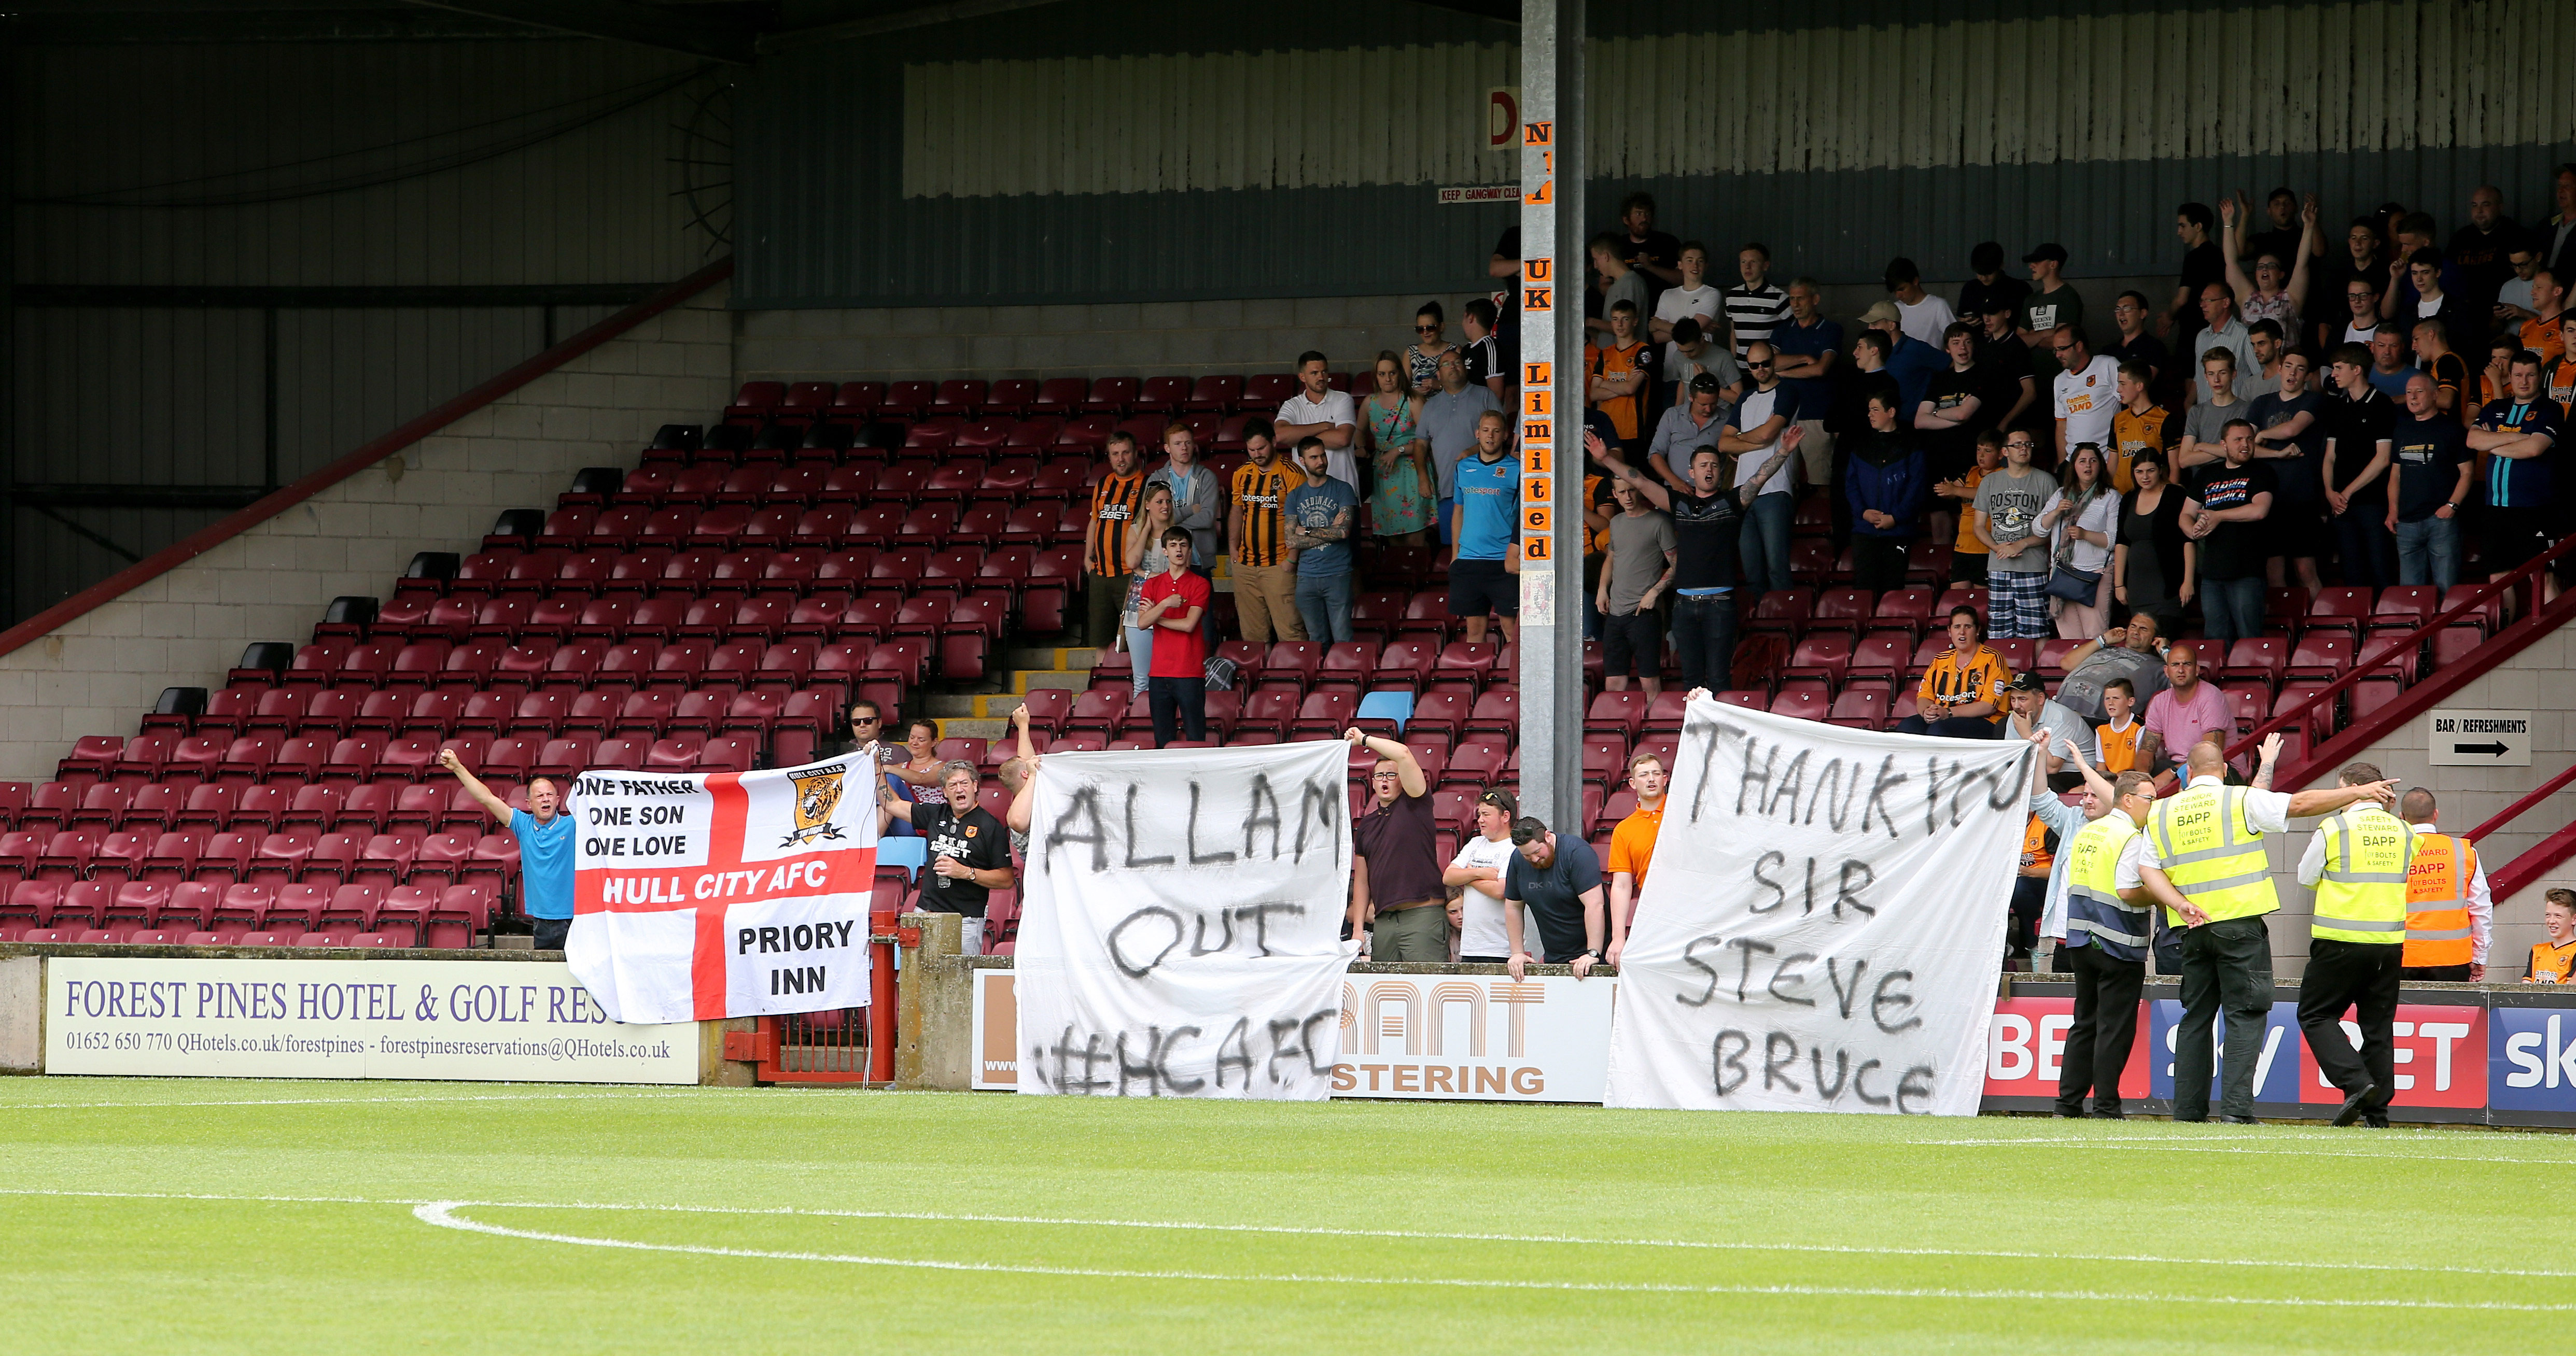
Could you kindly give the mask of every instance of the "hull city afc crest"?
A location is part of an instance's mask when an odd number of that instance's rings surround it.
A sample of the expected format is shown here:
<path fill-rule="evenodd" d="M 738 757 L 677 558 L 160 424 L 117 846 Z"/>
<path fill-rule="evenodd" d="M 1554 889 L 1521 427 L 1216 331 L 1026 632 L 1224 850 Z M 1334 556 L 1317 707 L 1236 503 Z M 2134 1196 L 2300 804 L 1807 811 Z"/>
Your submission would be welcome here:
<path fill-rule="evenodd" d="M 808 772 L 792 772 L 794 828 L 782 842 L 781 847 L 792 847 L 819 839 L 840 839 L 844 834 L 830 820 L 842 796 L 845 770 L 838 765 L 826 770 L 820 769 Z"/>

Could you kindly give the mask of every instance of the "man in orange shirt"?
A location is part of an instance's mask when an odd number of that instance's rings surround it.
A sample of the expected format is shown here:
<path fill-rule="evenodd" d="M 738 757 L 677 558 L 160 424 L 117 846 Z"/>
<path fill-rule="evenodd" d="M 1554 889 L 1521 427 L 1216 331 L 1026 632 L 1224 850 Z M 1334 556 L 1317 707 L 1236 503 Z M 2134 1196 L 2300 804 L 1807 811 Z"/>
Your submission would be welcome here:
<path fill-rule="evenodd" d="M 2547 390 L 2549 397 L 2560 404 L 2563 410 L 2576 414 L 2576 313 L 2563 317 L 2561 326 L 2563 351 L 2567 354 L 2548 369 Z"/>
<path fill-rule="evenodd" d="M 1974 503 L 1979 482 L 2003 465 L 2003 432 L 1989 427 L 1976 436 L 1974 466 L 1959 479 L 1937 482 L 1933 488 L 1935 497 L 1958 506 L 1935 508 L 1935 516 L 1945 513 L 1957 515 L 1950 582 L 1980 586 L 1987 582 L 1988 546 L 1974 533 Z"/>
<path fill-rule="evenodd" d="M 1612 303 L 1608 314 L 1612 333 L 1607 343 L 1586 345 L 1587 401 L 1607 416 L 1617 432 L 1623 451 L 1634 456 L 1645 430 L 1642 417 L 1647 400 L 1649 346 L 1638 337 L 1639 319 L 1638 309 L 1624 298 Z"/>
<path fill-rule="evenodd" d="M 1663 818 L 1668 772 L 1659 757 L 1651 752 L 1639 752 L 1629 762 L 1629 781 L 1638 798 L 1636 809 L 1615 827 L 1608 854 L 1610 938 L 1604 960 L 1615 967 L 1624 948 L 1632 904 L 1645 879 Z"/>
<path fill-rule="evenodd" d="M 1266 427 L 1247 429 L 1247 462 L 1235 470 L 1230 485 L 1228 531 L 1231 576 L 1234 582 L 1241 640 L 1267 644 L 1274 639 L 1293 642 L 1307 639 L 1295 602 L 1297 550 L 1288 542 L 1283 507 L 1289 493 L 1307 483 L 1304 473 L 1275 454 L 1272 433 Z"/>

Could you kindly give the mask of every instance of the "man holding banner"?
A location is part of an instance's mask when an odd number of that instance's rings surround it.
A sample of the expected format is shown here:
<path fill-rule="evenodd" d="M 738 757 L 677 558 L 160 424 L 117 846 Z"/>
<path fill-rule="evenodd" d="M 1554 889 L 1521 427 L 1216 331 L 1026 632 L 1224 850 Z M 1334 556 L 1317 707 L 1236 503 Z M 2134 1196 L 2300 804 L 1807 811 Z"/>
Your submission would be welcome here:
<path fill-rule="evenodd" d="M 2385 781 L 2283 794 L 2268 790 L 2283 740 L 2276 732 L 2263 742 L 2253 787 L 2226 786 L 2221 746 L 2205 740 L 2189 748 L 2187 789 L 2157 803 L 2149 818 L 2138 874 L 2176 927 L 2184 927 L 2180 996 L 2184 1010 L 2176 1035 L 2174 1120 L 2206 1121 L 2213 1078 L 2213 1025 L 2223 1008 L 2226 1020 L 2221 1120 L 2252 1125 L 2254 1084 L 2271 998 L 2273 959 L 2265 916 L 2278 909 L 2263 834 L 2288 832 L 2291 819 L 2326 815 L 2363 800 L 2393 801 L 2393 784 Z"/>

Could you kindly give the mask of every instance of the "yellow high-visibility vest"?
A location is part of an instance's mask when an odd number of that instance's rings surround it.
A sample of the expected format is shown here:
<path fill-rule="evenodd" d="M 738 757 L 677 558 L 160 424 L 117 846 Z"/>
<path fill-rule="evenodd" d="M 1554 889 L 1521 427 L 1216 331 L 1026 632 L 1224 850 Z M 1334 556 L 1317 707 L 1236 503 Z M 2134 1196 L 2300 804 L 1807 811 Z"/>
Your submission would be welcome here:
<path fill-rule="evenodd" d="M 2325 842 L 2324 871 L 2315 889 L 2312 936 L 2354 943 L 2398 945 L 2405 941 L 2409 863 L 2414 835 L 2410 826 L 2374 803 L 2362 803 L 2330 815 L 2318 828 Z"/>
<path fill-rule="evenodd" d="M 2279 908 L 2261 833 L 2249 824 L 2243 788 L 2212 784 L 2192 786 L 2157 803 L 2150 821 L 2160 865 L 2174 887 L 2213 921 L 2266 914 Z M 2178 928 L 2186 925 L 2184 918 L 2168 909 L 2168 922 Z"/>

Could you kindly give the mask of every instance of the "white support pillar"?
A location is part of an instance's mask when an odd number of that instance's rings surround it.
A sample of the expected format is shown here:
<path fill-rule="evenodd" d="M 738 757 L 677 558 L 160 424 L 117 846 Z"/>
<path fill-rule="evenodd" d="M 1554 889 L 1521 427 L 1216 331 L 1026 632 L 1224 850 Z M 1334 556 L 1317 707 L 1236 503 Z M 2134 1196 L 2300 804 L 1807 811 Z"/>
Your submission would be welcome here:
<path fill-rule="evenodd" d="M 1582 684 L 1584 321 L 1585 258 L 1583 204 L 1584 0 L 1524 0 L 1522 26 L 1522 162 L 1519 438 L 1522 474 L 1518 667 L 1522 811 L 1561 832 L 1580 836 Z"/>

